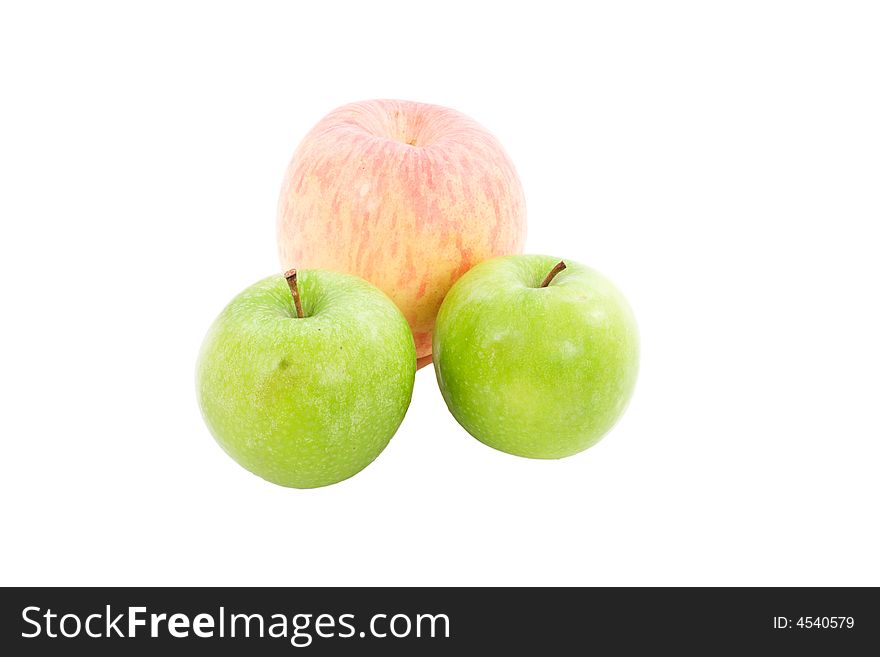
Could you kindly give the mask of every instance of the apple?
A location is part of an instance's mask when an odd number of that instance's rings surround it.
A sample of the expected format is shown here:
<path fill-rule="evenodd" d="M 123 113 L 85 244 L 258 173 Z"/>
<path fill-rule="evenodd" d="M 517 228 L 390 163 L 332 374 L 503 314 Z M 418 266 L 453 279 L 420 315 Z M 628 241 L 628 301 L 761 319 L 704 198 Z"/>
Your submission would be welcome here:
<path fill-rule="evenodd" d="M 277 231 L 280 259 L 284 269 L 294 267 L 331 269 L 359 275 L 383 290 L 401 309 L 412 329 L 420 365 L 430 362 L 432 330 L 438 308 L 451 285 L 474 265 L 495 256 L 521 253 L 525 235 L 525 204 L 522 189 L 513 164 L 496 138 L 474 120 L 454 110 L 434 105 L 398 100 L 375 100 L 344 105 L 325 116 L 306 136 L 296 150 L 286 172 L 278 206 Z"/>
<path fill-rule="evenodd" d="M 636 322 L 627 301 L 611 282 L 589 267 L 540 254 L 496 258 L 474 267 L 453 286 L 439 310 L 433 341 L 433 357 L 438 383 L 450 412 L 471 435 L 495 449 L 525 457 L 549 459 L 566 457 L 594 445 L 622 415 L 633 392 L 638 370 L 639 345 Z"/>
<path fill-rule="evenodd" d="M 217 443 L 241 466 L 271 482 L 295 488 L 311 488 L 337 483 L 361 471 L 381 453 L 401 423 L 411 400 L 416 366 L 414 341 L 403 315 L 387 296 L 364 280 L 345 273 L 309 270 L 268 277 L 243 291 L 229 303 L 213 323 L 204 340 L 197 363 L 197 392 L 202 414 Z"/>

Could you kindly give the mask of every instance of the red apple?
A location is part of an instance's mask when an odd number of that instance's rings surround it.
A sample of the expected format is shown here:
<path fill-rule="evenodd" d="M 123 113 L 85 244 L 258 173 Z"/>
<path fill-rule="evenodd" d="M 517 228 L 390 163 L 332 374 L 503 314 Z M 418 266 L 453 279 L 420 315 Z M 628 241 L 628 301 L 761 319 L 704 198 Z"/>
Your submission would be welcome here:
<path fill-rule="evenodd" d="M 514 166 L 496 138 L 473 119 L 446 107 L 399 100 L 375 100 L 344 105 L 329 114 L 310 131 L 295 152 L 285 176 L 279 202 L 277 225 L 281 268 L 332 269 L 360 275 L 384 291 L 400 307 L 413 332 L 420 365 L 430 361 L 432 333 L 437 311 L 451 285 L 473 266 L 491 257 L 521 253 L 525 235 L 525 202 Z"/>

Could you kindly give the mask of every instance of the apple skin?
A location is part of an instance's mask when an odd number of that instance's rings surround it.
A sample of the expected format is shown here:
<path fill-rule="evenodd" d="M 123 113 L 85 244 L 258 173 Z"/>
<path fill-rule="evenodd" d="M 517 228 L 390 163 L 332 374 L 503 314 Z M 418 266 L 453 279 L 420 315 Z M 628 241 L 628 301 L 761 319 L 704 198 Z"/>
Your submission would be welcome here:
<path fill-rule="evenodd" d="M 614 425 L 627 406 L 637 379 L 639 352 L 637 325 L 627 301 L 611 282 L 592 269 L 565 259 L 566 269 L 557 274 L 546 288 L 538 287 L 560 258 L 536 255 L 497 258 L 478 265 L 460 279 L 449 292 L 439 312 L 433 340 L 433 358 L 439 386 L 453 416 L 473 437 L 498 450 L 525 457 L 551 459 L 573 455 L 595 444 Z"/>
<path fill-rule="evenodd" d="M 297 148 L 285 175 L 278 205 L 277 233 L 281 266 L 331 269 L 359 275 L 383 290 L 401 309 L 413 331 L 420 366 L 430 362 L 431 336 L 437 311 L 450 286 L 474 265 L 495 256 L 521 253 L 525 237 L 525 200 L 514 166 L 496 138 L 475 121 L 457 111 L 439 106 L 399 100 L 374 100 L 345 105 L 328 114 L 308 134 Z"/>
<path fill-rule="evenodd" d="M 287 282 L 281 275 L 268 277 L 243 291 L 220 313 L 205 337 L 197 364 L 197 394 L 203 417 L 219 445 L 243 467 L 271 482 L 287 487 L 310 488 L 333 484 L 360 472 L 382 452 L 402 421 L 411 400 L 416 366 L 414 343 L 407 324 L 399 310 L 386 295 L 362 279 L 338 272 L 308 270 L 298 272 L 298 285 L 305 317 L 298 318 Z"/>

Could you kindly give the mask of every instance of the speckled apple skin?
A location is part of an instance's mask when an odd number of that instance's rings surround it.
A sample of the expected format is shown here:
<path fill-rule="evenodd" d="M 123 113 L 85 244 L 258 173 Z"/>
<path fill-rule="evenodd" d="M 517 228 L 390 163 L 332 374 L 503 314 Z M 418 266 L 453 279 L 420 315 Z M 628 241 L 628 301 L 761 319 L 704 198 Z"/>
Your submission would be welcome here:
<path fill-rule="evenodd" d="M 476 266 L 453 286 L 439 311 L 434 337 L 433 356 L 438 382 L 447 406 L 460 424 L 479 441 L 502 451 L 525 457 L 548 459 L 567 457 L 594 445 L 621 417 L 633 393 L 638 371 L 639 345 L 637 326 L 629 304 L 615 286 L 595 270 L 566 259 L 567 268 L 556 275 L 547 288 L 538 287 L 560 258 L 547 256 L 526 255 L 494 259 Z"/>
<path fill-rule="evenodd" d="M 524 196 L 514 166 L 496 138 L 471 118 L 446 107 L 398 100 L 377 100 L 350 104 L 332 111 L 309 132 L 297 149 L 286 172 L 278 206 L 277 235 L 282 266 L 335 269 L 359 275 L 384 290 L 402 310 L 413 331 L 420 364 L 430 361 L 432 331 L 437 311 L 449 287 L 472 266 L 494 256 L 521 253 L 525 238 L 526 218 Z"/>
<path fill-rule="evenodd" d="M 217 318 L 204 339 L 197 365 L 197 394 L 204 419 L 217 442 L 240 465 L 269 481 L 287 487 L 310 488 L 336 483 L 361 471 L 381 453 L 402 421 L 411 399 L 416 363 L 413 338 L 403 315 L 387 296 L 364 280 L 340 272 L 303 270 L 297 274 L 305 318 L 297 318 L 288 284 L 280 274 L 262 280 L 235 297 Z"/>

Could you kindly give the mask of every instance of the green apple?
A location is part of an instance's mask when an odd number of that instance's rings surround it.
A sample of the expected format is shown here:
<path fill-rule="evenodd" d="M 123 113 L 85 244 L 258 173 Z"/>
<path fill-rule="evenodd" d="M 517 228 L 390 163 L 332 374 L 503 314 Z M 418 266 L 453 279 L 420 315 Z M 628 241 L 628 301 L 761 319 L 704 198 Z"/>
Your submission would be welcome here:
<path fill-rule="evenodd" d="M 378 289 L 356 276 L 323 270 L 290 271 L 287 276 L 271 276 L 250 287 L 233 299 L 216 319 L 204 340 L 197 364 L 197 393 L 203 417 L 219 445 L 240 465 L 267 480 L 283 486 L 309 488 L 333 484 L 360 472 L 382 452 L 402 421 L 411 400 L 416 364 L 414 341 L 407 322 L 393 302 Z"/>
<path fill-rule="evenodd" d="M 637 375 L 639 350 L 637 326 L 627 301 L 610 282 L 590 267 L 548 256 L 525 255 L 496 258 L 475 266 L 450 289 L 439 310 L 433 340 L 433 359 L 439 385 L 450 412 L 471 435 L 489 446 L 508 453 L 533 458 L 563 458 L 594 445 L 622 415 L 633 391 Z"/>

